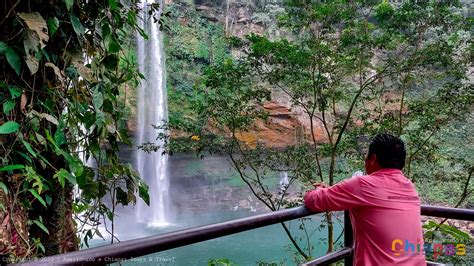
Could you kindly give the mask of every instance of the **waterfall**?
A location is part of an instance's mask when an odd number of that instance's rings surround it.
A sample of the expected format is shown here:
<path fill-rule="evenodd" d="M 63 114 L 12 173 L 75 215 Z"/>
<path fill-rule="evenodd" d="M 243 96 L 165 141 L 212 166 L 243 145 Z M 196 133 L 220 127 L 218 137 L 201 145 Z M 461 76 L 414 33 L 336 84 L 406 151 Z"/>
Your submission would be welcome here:
<path fill-rule="evenodd" d="M 166 87 L 165 74 L 165 55 L 163 50 L 162 33 L 159 29 L 159 24 L 154 22 L 152 18 L 148 16 L 148 5 L 155 2 L 152 0 L 147 0 L 147 2 L 143 2 L 143 20 L 141 20 L 141 26 L 149 36 L 149 40 L 144 40 L 141 36 L 137 36 L 137 53 L 139 70 L 145 77 L 141 84 L 139 91 L 137 104 L 138 122 L 136 136 L 137 145 L 147 142 L 152 142 L 160 146 L 164 143 L 156 139 L 158 132 L 152 125 L 162 125 L 168 118 Z M 162 155 L 162 151 L 161 147 L 158 151 L 149 153 L 139 150 L 136 152 L 136 165 L 141 177 L 149 186 L 150 206 L 147 206 L 142 199 L 138 199 L 137 207 L 135 213 L 139 222 L 144 222 L 151 226 L 162 226 L 168 224 L 169 195 L 169 180 L 167 172 L 168 155 Z"/>

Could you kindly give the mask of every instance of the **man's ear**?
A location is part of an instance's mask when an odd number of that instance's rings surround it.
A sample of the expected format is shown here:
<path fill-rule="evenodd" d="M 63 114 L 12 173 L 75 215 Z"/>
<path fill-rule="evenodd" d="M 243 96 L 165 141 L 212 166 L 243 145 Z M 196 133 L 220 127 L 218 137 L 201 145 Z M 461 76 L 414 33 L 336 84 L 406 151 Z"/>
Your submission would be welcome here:
<path fill-rule="evenodd" d="M 375 165 L 379 162 L 378 161 L 376 154 L 372 154 L 369 159 L 370 166 L 371 165 Z"/>
<path fill-rule="evenodd" d="M 377 156 L 374 154 L 372 154 L 366 158 L 365 163 L 365 169 L 367 174 L 370 174 L 380 169 L 380 165 L 379 165 Z"/>
<path fill-rule="evenodd" d="M 368 169 L 365 170 L 371 170 L 372 172 L 374 168 L 377 167 L 378 163 L 376 154 L 371 154 L 370 156 L 366 158 L 366 163 L 365 161 L 366 168 L 370 168 Z"/>

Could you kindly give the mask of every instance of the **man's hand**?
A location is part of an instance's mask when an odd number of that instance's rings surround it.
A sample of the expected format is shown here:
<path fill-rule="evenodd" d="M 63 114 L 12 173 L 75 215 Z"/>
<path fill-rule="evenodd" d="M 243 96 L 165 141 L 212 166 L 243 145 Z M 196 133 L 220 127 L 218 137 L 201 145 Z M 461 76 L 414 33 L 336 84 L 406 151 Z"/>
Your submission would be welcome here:
<path fill-rule="evenodd" d="M 313 185 L 316 189 L 319 188 L 327 188 L 328 186 L 323 182 L 316 182 L 318 183 L 313 183 Z"/>
<path fill-rule="evenodd" d="M 313 190 L 318 189 L 324 188 L 328 188 L 328 186 L 323 182 L 315 182 L 317 183 L 313 183 L 314 189 L 312 190 L 307 191 L 304 196 L 303 199 L 304 200 L 306 200 L 306 198 Z"/>

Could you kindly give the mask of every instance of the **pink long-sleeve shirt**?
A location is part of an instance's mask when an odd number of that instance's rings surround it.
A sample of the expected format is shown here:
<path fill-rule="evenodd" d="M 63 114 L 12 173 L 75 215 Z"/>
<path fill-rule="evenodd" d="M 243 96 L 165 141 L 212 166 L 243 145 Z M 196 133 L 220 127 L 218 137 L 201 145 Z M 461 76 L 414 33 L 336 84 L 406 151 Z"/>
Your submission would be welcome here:
<path fill-rule="evenodd" d="M 382 169 L 369 175 L 355 177 L 343 181 L 331 187 L 312 190 L 307 192 L 304 199 L 306 207 L 313 211 L 332 211 L 349 210 L 353 231 L 355 246 L 354 265 L 362 265 L 366 266 L 373 265 L 408 265 L 413 266 L 426 265 L 423 249 L 423 240 L 419 198 L 415 188 L 411 181 L 406 178 L 399 169 Z"/>

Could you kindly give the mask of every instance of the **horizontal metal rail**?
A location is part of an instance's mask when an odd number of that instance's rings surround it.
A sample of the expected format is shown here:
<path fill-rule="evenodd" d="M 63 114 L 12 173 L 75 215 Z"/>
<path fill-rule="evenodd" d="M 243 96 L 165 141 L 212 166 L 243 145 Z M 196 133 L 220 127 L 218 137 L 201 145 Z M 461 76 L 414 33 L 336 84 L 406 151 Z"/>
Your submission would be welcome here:
<path fill-rule="evenodd" d="M 474 221 L 474 210 L 472 209 L 461 209 L 455 208 L 441 207 L 425 205 L 421 205 L 421 214 L 425 216 L 454 219 L 461 220 L 470 221 Z"/>
<path fill-rule="evenodd" d="M 264 214 L 213 224 L 186 229 L 122 242 L 53 256 L 41 258 L 23 263 L 23 265 L 99 265 L 121 261 L 179 247 L 229 235 L 291 220 L 315 214 L 304 207 L 297 207 Z M 474 210 L 427 206 L 421 206 L 421 213 L 422 215 L 474 221 Z"/>
<path fill-rule="evenodd" d="M 329 253 L 321 257 L 309 262 L 305 263 L 304 263 L 300 266 L 308 266 L 323 265 L 327 265 L 341 260 L 352 255 L 353 251 L 353 248 L 349 247 L 345 247 L 340 250 Z"/>

